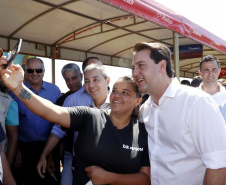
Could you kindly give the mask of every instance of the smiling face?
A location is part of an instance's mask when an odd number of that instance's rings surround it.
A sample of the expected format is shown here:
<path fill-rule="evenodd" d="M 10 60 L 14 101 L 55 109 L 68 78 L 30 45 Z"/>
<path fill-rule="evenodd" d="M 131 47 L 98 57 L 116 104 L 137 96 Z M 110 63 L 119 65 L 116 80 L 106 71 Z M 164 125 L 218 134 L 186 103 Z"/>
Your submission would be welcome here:
<path fill-rule="evenodd" d="M 217 84 L 217 82 L 220 72 L 220 70 L 218 66 L 216 61 L 215 60 L 213 61 L 203 62 L 201 68 L 201 70 L 199 72 L 203 79 L 203 83 L 206 84 Z"/>
<path fill-rule="evenodd" d="M 82 74 L 80 74 L 80 75 L 73 70 L 68 70 L 70 71 L 65 71 L 63 75 L 64 78 L 67 86 L 70 90 L 70 91 L 75 92 L 81 88 L 82 86 Z"/>
<path fill-rule="evenodd" d="M 41 85 L 43 80 L 44 74 L 44 70 L 40 73 L 38 73 L 34 70 L 34 72 L 32 73 L 28 73 L 26 69 L 25 71 L 27 80 L 28 80 L 31 86 L 33 85 L 38 86 L 36 85 Z M 42 65 L 41 61 L 40 61 L 37 59 L 34 59 L 30 60 L 27 64 L 27 69 L 39 69 L 43 69 L 43 65 Z"/>
<path fill-rule="evenodd" d="M 150 53 L 151 51 L 147 49 L 145 49 L 136 53 L 134 57 L 132 62 L 133 66 L 133 72 L 132 70 L 133 77 L 137 85 L 140 92 L 145 93 L 151 94 L 151 93 L 155 88 L 157 84 L 158 86 L 159 81 L 157 80 L 159 75 L 160 67 L 160 62 L 159 64 L 155 64 L 154 59 L 153 61 L 150 57 Z"/>
<path fill-rule="evenodd" d="M 110 98 L 111 113 L 119 113 L 123 115 L 131 115 L 135 107 L 141 102 L 141 98 L 138 98 L 133 85 L 132 82 L 129 82 L 121 78 L 117 80 L 113 86 L 112 92 Z"/>
<path fill-rule="evenodd" d="M 88 94 L 95 100 L 101 99 L 103 98 L 107 99 L 106 98 L 108 94 L 108 87 L 110 80 L 110 79 L 108 76 L 105 80 L 105 78 L 102 74 L 100 70 L 96 69 L 92 69 L 84 74 L 85 84 L 85 88 Z"/>

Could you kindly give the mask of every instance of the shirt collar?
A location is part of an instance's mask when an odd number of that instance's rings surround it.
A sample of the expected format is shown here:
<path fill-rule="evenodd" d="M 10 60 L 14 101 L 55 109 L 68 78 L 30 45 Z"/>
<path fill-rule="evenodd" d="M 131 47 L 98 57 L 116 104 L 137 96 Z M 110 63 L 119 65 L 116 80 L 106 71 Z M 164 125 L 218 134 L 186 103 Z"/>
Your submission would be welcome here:
<path fill-rule="evenodd" d="M 180 87 L 181 86 L 177 78 L 175 78 L 177 77 L 173 78 L 171 83 L 170 84 L 167 88 L 163 95 L 162 96 L 159 100 L 159 104 L 160 106 L 162 102 L 167 98 L 174 98 L 176 95 L 177 91 Z M 153 105 L 158 106 L 152 101 L 154 100 L 151 100 L 152 104 L 155 104 Z"/>
<path fill-rule="evenodd" d="M 176 95 L 177 90 L 179 89 L 181 85 L 180 84 L 177 78 L 173 78 L 171 83 L 168 87 L 164 93 L 162 97 L 169 97 L 174 98 Z"/>
<path fill-rule="evenodd" d="M 40 89 L 43 88 L 43 89 L 47 89 L 48 87 L 47 88 L 47 84 L 44 80 Z M 29 89 L 33 89 L 33 88 L 28 81 L 24 83 Z"/>
<path fill-rule="evenodd" d="M 224 87 L 218 82 L 217 83 L 217 84 L 220 89 L 221 90 L 215 93 L 215 94 L 219 92 L 225 92 L 226 91 Z M 202 90 L 204 89 L 202 89 L 203 83 L 202 81 L 198 88 Z"/>
<path fill-rule="evenodd" d="M 102 105 L 101 105 L 100 109 L 105 109 L 110 108 L 110 100 L 109 102 L 110 98 L 110 93 L 108 93 L 108 95 L 106 99 L 104 104 Z M 93 100 L 92 101 L 90 105 L 90 107 L 95 108 L 96 108 L 96 106 Z"/>
<path fill-rule="evenodd" d="M 81 94 L 83 93 L 87 93 L 85 88 L 84 85 L 83 85 L 80 90 Z"/>

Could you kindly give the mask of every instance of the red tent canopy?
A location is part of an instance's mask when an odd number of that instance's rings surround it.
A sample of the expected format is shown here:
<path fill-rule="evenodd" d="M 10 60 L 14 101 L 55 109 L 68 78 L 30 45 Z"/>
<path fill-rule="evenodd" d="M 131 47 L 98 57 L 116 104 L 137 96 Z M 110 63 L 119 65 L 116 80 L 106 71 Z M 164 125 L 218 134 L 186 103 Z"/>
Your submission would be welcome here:
<path fill-rule="evenodd" d="M 150 21 L 167 28 L 173 31 L 175 31 L 187 37 L 197 41 L 213 48 L 224 53 L 226 53 L 226 42 L 223 40 L 204 29 L 182 16 L 167 8 L 153 0 L 101 0 L 107 3 L 129 12 Z"/>

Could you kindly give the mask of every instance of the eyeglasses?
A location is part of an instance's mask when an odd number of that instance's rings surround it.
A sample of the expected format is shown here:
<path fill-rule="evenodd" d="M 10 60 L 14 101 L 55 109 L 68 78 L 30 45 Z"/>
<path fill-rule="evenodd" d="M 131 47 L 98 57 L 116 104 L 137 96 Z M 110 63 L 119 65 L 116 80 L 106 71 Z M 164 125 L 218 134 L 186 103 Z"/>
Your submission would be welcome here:
<path fill-rule="evenodd" d="M 29 73 L 34 73 L 32 72 L 36 71 L 36 73 L 42 73 L 44 69 L 40 69 L 42 68 L 38 69 L 27 69 L 28 74 Z"/>

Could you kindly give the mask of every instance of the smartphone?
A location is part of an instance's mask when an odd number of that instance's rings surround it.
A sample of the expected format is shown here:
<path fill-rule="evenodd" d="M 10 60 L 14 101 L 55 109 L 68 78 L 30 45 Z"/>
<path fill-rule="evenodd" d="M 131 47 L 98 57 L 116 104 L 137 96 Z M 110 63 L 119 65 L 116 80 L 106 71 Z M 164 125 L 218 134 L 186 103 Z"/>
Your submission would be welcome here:
<path fill-rule="evenodd" d="M 6 58 L 7 64 L 3 67 L 6 68 L 12 63 L 12 62 L 20 51 L 21 46 L 22 42 L 22 39 L 19 39 L 19 40 L 14 47 L 13 50 L 9 51 L 7 56 Z"/>

